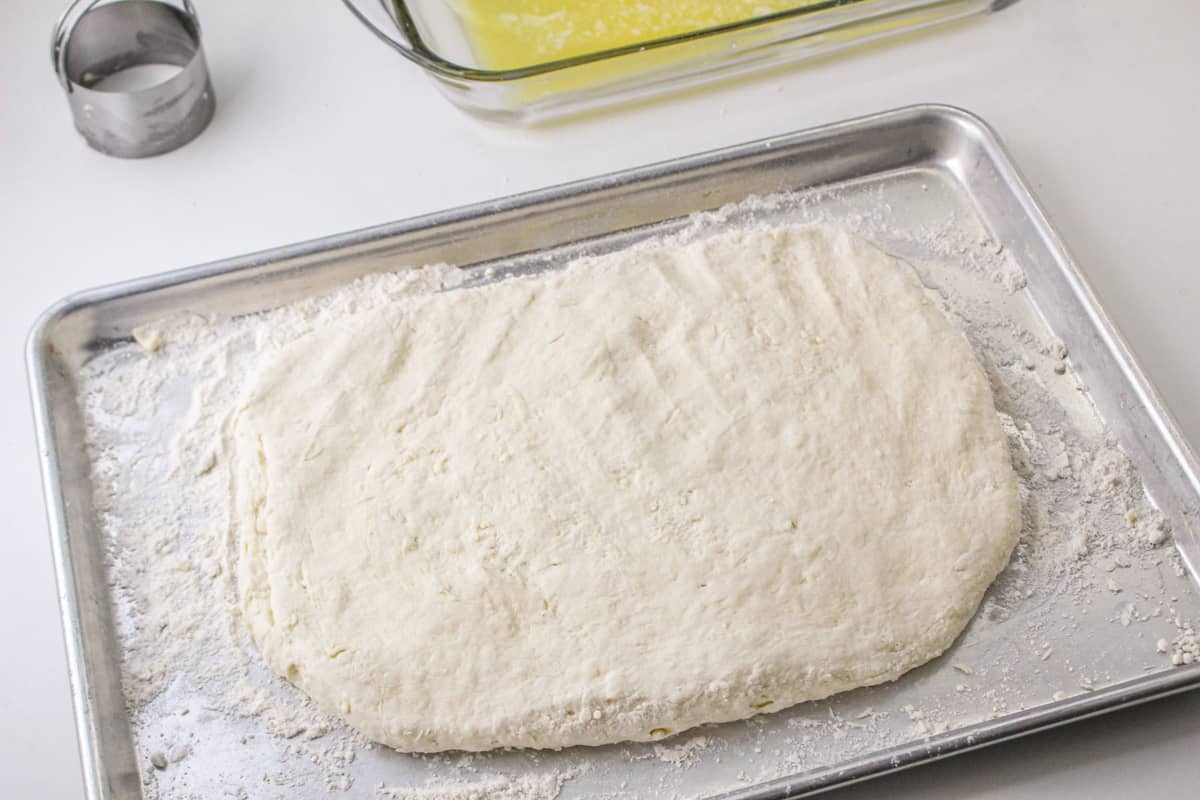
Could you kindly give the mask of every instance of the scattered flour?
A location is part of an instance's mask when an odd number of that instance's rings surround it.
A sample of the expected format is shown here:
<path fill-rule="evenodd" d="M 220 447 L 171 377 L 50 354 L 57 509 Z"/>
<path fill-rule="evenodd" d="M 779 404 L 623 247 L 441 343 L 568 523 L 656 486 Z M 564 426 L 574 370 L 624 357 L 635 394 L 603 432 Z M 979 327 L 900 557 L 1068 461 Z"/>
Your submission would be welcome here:
<path fill-rule="evenodd" d="M 647 797 L 692 797 L 830 766 L 840 760 L 918 741 L 1152 670 L 1200 661 L 1194 618 L 1199 602 L 1171 540 L 1171 523 L 1148 500 L 1133 466 L 1100 422 L 1070 364 L 1066 346 L 1045 329 L 1021 292 L 1026 279 L 1008 253 L 962 219 L 942 215 L 915 221 L 878 191 L 867 190 L 762 198 L 698 216 L 667 234 L 685 240 L 728 225 L 779 219 L 840 223 L 915 264 L 932 297 L 970 339 L 991 380 L 1021 485 L 1024 528 L 1011 564 L 986 597 L 976 619 L 948 655 L 908 679 L 730 725 L 700 729 L 662 743 L 547 754 L 507 753 L 413 757 L 382 751 L 326 715 L 260 664 L 237 616 L 228 541 L 228 476 L 222 428 L 256 352 L 275 348 L 336 318 L 414 296 L 509 274 L 500 268 L 481 276 L 441 266 L 366 277 L 326 295 L 249 316 L 184 315 L 138 328 L 133 341 L 101 351 L 82 367 L 79 384 L 99 524 L 112 591 L 122 678 L 146 797 L 309 798 L 337 795 L 425 800 L 552 800 L 565 796 Z"/>
<path fill-rule="evenodd" d="M 699 753 L 709 747 L 711 740 L 707 737 L 702 735 L 692 737 L 675 746 L 670 746 L 657 743 L 653 745 L 655 753 L 659 760 L 677 766 L 689 765 L 696 762 Z"/>
<path fill-rule="evenodd" d="M 473 782 L 448 781 L 440 780 L 434 786 L 414 788 L 380 786 L 378 792 L 380 797 L 402 800 L 554 800 L 559 797 L 564 783 L 571 775 L 563 773 L 544 775 L 532 775 L 495 777 Z"/>

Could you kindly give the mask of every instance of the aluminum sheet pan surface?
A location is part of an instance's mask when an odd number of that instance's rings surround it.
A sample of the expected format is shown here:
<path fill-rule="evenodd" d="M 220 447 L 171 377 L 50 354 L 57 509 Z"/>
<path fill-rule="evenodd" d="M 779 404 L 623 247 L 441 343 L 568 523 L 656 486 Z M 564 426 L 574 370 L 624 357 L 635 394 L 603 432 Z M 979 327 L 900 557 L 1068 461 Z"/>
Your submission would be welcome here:
<path fill-rule="evenodd" d="M 679 797 L 784 798 L 817 791 L 1200 685 L 1200 663 L 1177 664 L 1200 612 L 1194 568 L 1199 556 L 1200 483 L 1196 459 L 987 126 L 964 111 L 938 106 L 919 106 L 668 162 L 663 164 L 73 295 L 46 313 L 30 336 L 28 360 L 87 789 L 91 798 L 194 797 L 469 797 Z M 850 228 L 911 263 L 962 324 L 993 379 L 998 406 L 1013 417 L 1015 440 L 1045 424 L 1004 392 L 1008 375 L 1038 375 L 1047 396 L 1118 441 L 1170 529 L 1163 546 L 1127 556 L 1121 547 L 1080 548 L 1063 582 L 1019 574 L 1036 566 L 1046 544 L 1026 530 L 1018 557 L 989 593 L 977 619 L 947 654 L 897 681 L 739 723 L 706 727 L 659 743 L 439 758 L 409 756 L 338 740 L 337 730 L 299 742 L 270 733 L 253 714 L 237 716 L 178 685 L 151 702 L 131 702 L 123 674 L 131 613 L 112 577 L 110 527 L 93 503 L 88 398 L 105 391 L 91 366 L 130 353 L 134 328 L 185 311 L 234 320 L 318 295 L 362 276 L 444 262 L 470 268 L 474 284 L 563 266 L 577 256 L 614 250 L 659 235 L 716 231 L 731 225 L 796 223 L 821 220 Z M 1061 515 L 1071 492 L 1043 498 L 1027 479 L 1025 507 Z M 186 403 L 145 430 L 127 436 L 177 437 Z M 973 328 L 972 308 L 1001 320 L 987 336 Z M 1014 270 L 1002 280 L 986 272 L 1001 261 Z M 179 663 L 165 669 L 204 671 L 205 663 Z M 174 755 L 164 770 L 150 760 L 160 752 Z M 106 434 L 118 449 L 125 430 L 116 426 Z M 260 669 L 250 680 L 276 681 Z M 1011 358 L 1023 341 L 1029 354 Z"/>

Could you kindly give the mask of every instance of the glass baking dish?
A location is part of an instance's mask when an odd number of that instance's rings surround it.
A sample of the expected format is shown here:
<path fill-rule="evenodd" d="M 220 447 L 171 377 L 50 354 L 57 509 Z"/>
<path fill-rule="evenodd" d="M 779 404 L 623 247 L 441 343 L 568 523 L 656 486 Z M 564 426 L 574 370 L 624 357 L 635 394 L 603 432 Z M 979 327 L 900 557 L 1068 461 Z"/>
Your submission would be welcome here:
<path fill-rule="evenodd" d="M 511 9 L 557 7 L 556 12 L 535 19 L 565 19 L 569 28 L 572 13 L 597 28 L 605 28 L 605 6 L 626 12 L 649 7 L 644 4 L 613 0 L 593 6 L 598 0 L 569 0 L 503 3 L 496 0 L 342 0 L 349 10 L 383 41 L 431 75 L 448 98 L 463 109 L 483 117 L 524 123 L 576 113 L 608 104 L 638 100 L 672 90 L 765 69 L 1006 6 L 1013 0 L 763 0 L 758 3 L 740 1 L 746 16 L 730 17 L 730 7 L 739 1 L 696 0 L 675 9 L 704 9 L 711 12 L 694 20 L 702 25 L 711 19 L 718 22 L 700 28 L 676 23 L 667 34 L 653 30 L 646 39 L 589 51 L 564 49 L 562 55 L 544 53 L 553 47 L 529 46 L 527 59 L 516 43 L 508 42 L 506 51 L 487 39 L 498 30 L 497 20 L 511 20 L 519 16 Z M 663 15 L 675 13 L 669 4 L 659 0 Z"/>

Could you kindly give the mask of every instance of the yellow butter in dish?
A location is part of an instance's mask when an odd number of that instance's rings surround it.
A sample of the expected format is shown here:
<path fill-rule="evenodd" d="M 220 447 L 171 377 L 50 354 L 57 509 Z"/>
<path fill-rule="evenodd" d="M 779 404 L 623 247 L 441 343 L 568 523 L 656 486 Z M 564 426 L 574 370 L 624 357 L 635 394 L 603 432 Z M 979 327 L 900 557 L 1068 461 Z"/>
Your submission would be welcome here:
<path fill-rule="evenodd" d="M 806 6 L 827 5 L 823 0 L 452 0 L 452 5 L 461 17 L 481 61 L 491 69 L 510 69 L 633 45 L 748 20 Z"/>

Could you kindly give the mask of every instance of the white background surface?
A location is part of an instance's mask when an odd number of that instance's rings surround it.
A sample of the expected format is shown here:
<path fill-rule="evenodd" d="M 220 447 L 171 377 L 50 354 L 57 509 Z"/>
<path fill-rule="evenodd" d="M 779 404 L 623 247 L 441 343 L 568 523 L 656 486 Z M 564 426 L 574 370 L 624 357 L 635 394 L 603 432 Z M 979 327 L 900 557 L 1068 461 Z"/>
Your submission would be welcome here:
<path fill-rule="evenodd" d="M 74 290 L 427 212 L 917 102 L 948 102 L 977 112 L 997 128 L 1060 232 L 1193 442 L 1200 443 L 1200 260 L 1194 246 L 1200 224 L 1200 45 L 1200 6 L 1190 0 L 1023 0 L 999 14 L 776 75 L 544 129 L 516 130 L 480 123 L 451 108 L 427 78 L 362 31 L 337 1 L 198 0 L 219 107 L 214 123 L 199 139 L 175 153 L 144 161 L 123 161 L 94 154 L 75 133 L 50 67 L 46 40 L 61 3 L 54 0 L 6 0 L 0 27 L 0 248 L 6 285 L 0 296 L 0 483 L 6 494 L 4 548 L 0 553 L 0 798 L 81 797 L 76 745 L 22 360 L 23 339 L 38 311 Z M 845 790 L 836 797 L 961 798 L 1194 796 L 1200 786 L 1200 701 L 1199 695 L 1177 697 Z"/>

